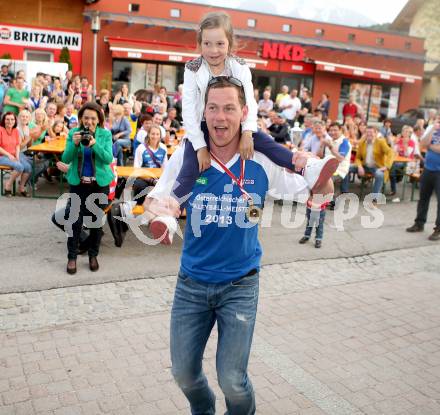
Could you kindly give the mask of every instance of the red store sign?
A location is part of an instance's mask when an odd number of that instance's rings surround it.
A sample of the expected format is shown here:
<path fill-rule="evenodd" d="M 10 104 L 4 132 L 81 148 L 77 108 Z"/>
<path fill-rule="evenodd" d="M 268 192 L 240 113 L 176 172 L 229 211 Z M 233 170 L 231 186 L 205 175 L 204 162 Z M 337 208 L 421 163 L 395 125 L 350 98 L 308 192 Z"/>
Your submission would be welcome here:
<path fill-rule="evenodd" d="M 305 57 L 304 49 L 300 46 L 289 44 L 274 43 L 266 41 L 263 44 L 263 48 L 261 57 L 265 59 L 276 59 L 286 61 L 303 61 Z"/>

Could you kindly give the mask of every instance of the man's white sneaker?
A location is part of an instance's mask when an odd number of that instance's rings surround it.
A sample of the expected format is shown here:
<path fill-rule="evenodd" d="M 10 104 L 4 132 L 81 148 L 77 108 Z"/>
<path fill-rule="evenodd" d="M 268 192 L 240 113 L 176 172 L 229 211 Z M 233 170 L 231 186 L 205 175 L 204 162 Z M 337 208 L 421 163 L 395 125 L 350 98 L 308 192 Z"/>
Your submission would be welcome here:
<path fill-rule="evenodd" d="M 160 240 L 160 243 L 166 245 L 171 245 L 175 233 L 178 225 L 176 219 L 170 216 L 158 216 L 151 221 L 149 227 L 151 233 L 152 233 L 154 240 Z"/>
<path fill-rule="evenodd" d="M 315 194 L 319 194 L 321 189 L 326 186 L 327 182 L 332 176 L 336 170 L 339 164 L 338 160 L 333 156 L 327 156 L 322 159 L 313 158 L 309 158 L 305 167 L 304 170 L 303 176 L 312 192 Z"/>

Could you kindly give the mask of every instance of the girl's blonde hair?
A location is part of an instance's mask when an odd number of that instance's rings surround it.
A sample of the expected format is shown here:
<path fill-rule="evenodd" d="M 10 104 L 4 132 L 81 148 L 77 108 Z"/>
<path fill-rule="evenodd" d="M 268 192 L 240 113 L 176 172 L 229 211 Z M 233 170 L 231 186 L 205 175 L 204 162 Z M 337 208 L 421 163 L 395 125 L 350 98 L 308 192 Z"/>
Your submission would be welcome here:
<path fill-rule="evenodd" d="M 200 46 L 202 43 L 202 36 L 203 30 L 208 29 L 222 28 L 224 31 L 229 44 L 228 49 L 229 54 L 235 47 L 235 39 L 231 19 L 227 13 L 223 12 L 210 12 L 203 16 L 202 20 L 201 20 L 197 34 L 197 42 Z"/>
<path fill-rule="evenodd" d="M 124 109 L 122 105 L 118 104 L 112 107 L 113 111 L 113 114 L 115 115 L 119 114 L 117 115 L 123 115 L 124 113 Z"/>
<path fill-rule="evenodd" d="M 52 126 L 52 131 L 55 131 L 55 128 L 56 126 L 61 124 L 64 128 L 64 122 L 61 120 L 56 120 Z"/>
<path fill-rule="evenodd" d="M 43 124 L 46 124 L 48 120 L 47 114 L 46 113 L 44 109 L 40 108 L 37 108 L 33 114 L 33 120 L 35 123 L 37 122 L 36 117 L 36 115 L 41 113 L 42 114 L 44 115 L 43 122 Z"/>
<path fill-rule="evenodd" d="M 156 129 L 159 133 L 160 138 L 161 136 L 162 135 L 160 126 L 156 124 L 154 124 L 150 126 L 147 131 L 147 135 L 145 139 L 145 142 L 148 146 L 150 142 L 150 134 L 151 130 Z"/>
<path fill-rule="evenodd" d="M 25 115 L 29 115 L 29 116 L 31 120 L 31 115 L 30 111 L 26 110 L 28 109 L 24 109 L 20 111 L 18 115 L 18 121 L 20 118 L 20 116 Z"/>

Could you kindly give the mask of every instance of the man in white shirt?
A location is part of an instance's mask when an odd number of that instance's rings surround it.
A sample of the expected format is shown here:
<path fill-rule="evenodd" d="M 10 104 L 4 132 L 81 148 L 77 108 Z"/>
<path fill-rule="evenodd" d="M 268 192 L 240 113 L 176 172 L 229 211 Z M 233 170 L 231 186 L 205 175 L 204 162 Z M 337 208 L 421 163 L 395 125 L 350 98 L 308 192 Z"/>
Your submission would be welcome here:
<path fill-rule="evenodd" d="M 283 114 L 290 125 L 293 126 L 297 113 L 301 108 L 301 102 L 297 95 L 298 95 L 298 90 L 292 89 L 291 93 L 280 101 L 280 108 Z"/>

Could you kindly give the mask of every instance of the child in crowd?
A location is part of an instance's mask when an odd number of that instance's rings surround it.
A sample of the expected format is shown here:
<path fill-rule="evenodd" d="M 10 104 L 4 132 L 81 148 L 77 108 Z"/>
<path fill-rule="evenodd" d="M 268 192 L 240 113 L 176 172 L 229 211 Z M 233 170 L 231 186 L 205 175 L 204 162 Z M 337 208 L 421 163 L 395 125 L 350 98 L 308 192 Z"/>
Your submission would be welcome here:
<path fill-rule="evenodd" d="M 313 228 L 316 228 L 315 248 L 321 248 L 324 228 L 324 224 L 327 206 L 329 205 L 329 201 L 323 201 L 323 203 L 317 203 L 312 196 L 307 200 L 307 204 L 306 215 L 307 223 L 304 235 L 299 241 L 300 244 L 305 244 L 310 238 L 312 234 Z"/>
<path fill-rule="evenodd" d="M 205 102 L 205 94 L 209 84 L 215 83 L 217 77 L 228 77 L 230 81 L 243 88 L 246 98 L 246 104 L 248 108 L 248 116 L 242 124 L 242 129 L 240 143 L 240 153 L 242 158 L 246 160 L 253 157 L 254 148 L 265 155 L 272 161 L 282 167 L 293 169 L 296 157 L 286 148 L 274 142 L 271 137 L 257 130 L 257 105 L 254 98 L 254 92 L 251 73 L 244 60 L 232 54 L 234 47 L 234 38 L 232 25 L 229 15 L 223 12 L 208 13 L 202 20 L 197 35 L 197 42 L 202 56 L 187 63 L 185 67 L 184 78 L 183 105 L 183 120 L 188 142 L 185 143 L 184 164 L 177 178 L 173 191 L 177 200 L 183 200 L 191 191 L 200 173 L 211 166 L 211 158 L 204 131 L 206 125 L 202 119 Z M 322 160 L 310 159 L 304 171 L 304 176 L 310 187 L 315 192 L 320 190 L 314 187 L 317 182 L 321 183 L 327 180 L 321 180 L 323 175 L 328 179 L 337 167 L 337 163 L 332 156 Z M 162 243 L 167 244 L 172 242 L 168 231 L 174 218 L 157 217 L 150 223 L 150 230 L 156 239 L 161 238 Z M 307 168 L 312 165 L 316 166 L 307 175 Z M 321 177 L 318 182 L 317 176 Z"/>

